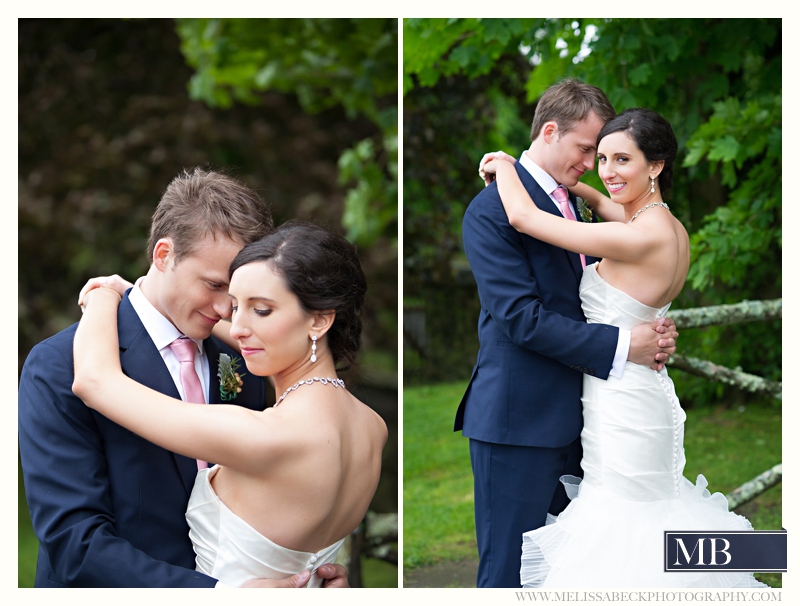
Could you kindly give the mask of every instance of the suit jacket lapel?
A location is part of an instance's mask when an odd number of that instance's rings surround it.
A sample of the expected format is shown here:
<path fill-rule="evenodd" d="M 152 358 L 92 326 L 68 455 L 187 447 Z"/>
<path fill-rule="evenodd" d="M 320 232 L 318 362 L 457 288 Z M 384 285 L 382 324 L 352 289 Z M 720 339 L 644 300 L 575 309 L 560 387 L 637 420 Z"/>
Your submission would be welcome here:
<path fill-rule="evenodd" d="M 589 221 L 585 221 L 582 216 L 580 210 L 577 200 L 577 197 L 570 193 L 570 198 L 576 211 L 576 220 L 583 223 L 592 223 L 596 222 L 596 218 L 593 213 Z M 587 267 L 596 262 L 600 260 L 595 257 L 589 255 L 585 255 L 586 265 Z M 584 270 L 583 267 L 580 267 L 579 279 L 582 274 Z M 580 262 L 578 261 L 578 262 L 580 266 Z"/>
<path fill-rule="evenodd" d="M 517 161 L 515 166 L 522 183 L 538 208 L 555 216 L 563 218 L 555 204 L 548 194 L 541 188 L 529 172 Z M 579 254 L 562 249 L 567 256 L 579 283 L 582 277 L 583 269 Z"/>
<path fill-rule="evenodd" d="M 597 218 L 592 212 L 590 221 L 585 221 L 582 216 L 579 210 L 576 214 L 577 220 L 583 223 L 597 223 Z M 600 261 L 600 258 L 595 257 L 586 255 L 586 267 L 596 262 Z M 576 209 L 578 208 L 577 198 L 570 193 L 570 196 Z"/>
<path fill-rule="evenodd" d="M 170 397 L 180 399 L 180 394 L 159 352 L 132 306 L 126 294 L 120 304 L 118 315 L 118 329 L 120 345 L 120 356 L 123 372 L 131 378 L 142 384 Z M 196 460 L 167 451 L 174 460 L 188 496 L 191 492 L 197 473 Z"/>
<path fill-rule="evenodd" d="M 519 162 L 515 162 L 515 167 L 523 185 L 538 208 L 555 216 L 562 217 L 555 204 L 550 197 L 538 184 L 530 173 Z"/>
<path fill-rule="evenodd" d="M 218 369 L 220 350 L 218 344 L 210 337 L 203 342 L 209 366 L 209 385 L 208 404 L 217 404 L 221 403 L 220 390 L 220 381 L 217 373 Z"/>
<path fill-rule="evenodd" d="M 118 314 L 118 329 L 121 363 L 126 374 L 141 383 L 173 397 L 179 397 L 177 389 L 159 353 L 131 304 L 126 293 L 120 304 Z"/>

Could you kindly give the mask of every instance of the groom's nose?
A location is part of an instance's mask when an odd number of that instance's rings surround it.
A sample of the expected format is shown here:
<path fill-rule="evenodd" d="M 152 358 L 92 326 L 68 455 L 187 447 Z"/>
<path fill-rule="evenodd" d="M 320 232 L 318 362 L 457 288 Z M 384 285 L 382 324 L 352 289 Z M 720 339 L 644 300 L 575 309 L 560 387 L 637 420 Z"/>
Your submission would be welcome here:
<path fill-rule="evenodd" d="M 212 307 L 219 317 L 226 319 L 231 316 L 231 305 L 230 300 L 226 292 L 223 297 L 220 297 L 215 300 Z"/>

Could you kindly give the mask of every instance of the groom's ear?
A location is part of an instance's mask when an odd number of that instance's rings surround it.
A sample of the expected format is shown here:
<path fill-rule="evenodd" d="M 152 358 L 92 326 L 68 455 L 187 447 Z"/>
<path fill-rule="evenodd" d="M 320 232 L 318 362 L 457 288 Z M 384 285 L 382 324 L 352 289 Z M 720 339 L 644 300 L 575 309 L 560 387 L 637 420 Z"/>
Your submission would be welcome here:
<path fill-rule="evenodd" d="M 553 142 L 555 138 L 558 134 L 558 124 L 554 121 L 549 121 L 544 124 L 542 128 L 541 135 L 544 141 L 549 144 L 549 143 Z"/>
<path fill-rule="evenodd" d="M 173 243 L 171 238 L 161 238 L 155 243 L 152 262 L 158 270 L 162 272 L 166 271 L 168 264 L 168 260 L 170 257 L 170 253 L 173 253 Z"/>

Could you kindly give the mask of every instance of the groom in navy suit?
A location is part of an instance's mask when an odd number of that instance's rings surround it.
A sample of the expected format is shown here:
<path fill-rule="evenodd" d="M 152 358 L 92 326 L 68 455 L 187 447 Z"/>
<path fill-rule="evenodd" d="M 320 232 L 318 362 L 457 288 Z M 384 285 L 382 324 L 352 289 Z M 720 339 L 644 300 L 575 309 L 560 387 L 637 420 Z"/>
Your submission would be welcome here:
<path fill-rule="evenodd" d="M 35 346 L 25 361 L 19 385 L 19 445 L 27 498 L 34 530 L 40 543 L 35 587 L 216 587 L 218 581 L 194 570 L 194 554 L 184 516 L 199 462 L 155 446 L 88 408 L 72 392 L 73 372 L 72 345 L 76 324 Z M 222 352 L 234 358 L 236 354 L 210 334 L 216 322 L 231 315 L 227 291 L 229 264 L 244 245 L 265 236 L 273 224 L 266 205 L 255 192 L 226 175 L 199 170 L 179 176 L 168 186 L 153 216 L 148 251 L 151 266 L 146 276 L 125 295 L 119 306 L 118 327 L 122 370 L 138 382 L 178 399 L 184 395 L 180 377 L 180 364 L 168 344 L 183 335 L 194 341 L 196 370 L 208 404 L 221 403 L 218 363 Z M 267 404 L 264 380 L 247 373 L 241 391 L 231 403 L 262 411 Z M 348 586 L 341 566 L 323 572 L 333 586 Z M 263 581 L 263 586 L 295 587 L 299 580 L 295 578 L 283 581 Z"/>
<path fill-rule="evenodd" d="M 474 477 L 475 519 L 479 554 L 478 587 L 519 587 L 522 534 L 545 524 L 548 513 L 557 515 L 569 502 L 558 478 L 564 474 L 582 476 L 580 434 L 582 427 L 581 394 L 583 372 L 598 377 L 620 376 L 626 360 L 657 367 L 675 351 L 674 323 L 664 320 L 625 331 L 612 326 L 586 323 L 577 293 L 584 265 L 597 261 L 556 247 L 520 233 L 510 226 L 494 182 L 472 199 L 463 219 L 463 243 L 478 288 L 481 305 L 478 329 L 480 348 L 471 379 L 456 414 L 455 429 L 470 439 L 470 454 Z M 574 186 L 585 171 L 594 168 L 597 135 L 605 122 L 617 115 L 602 90 L 576 80 L 565 80 L 548 88 L 537 105 L 531 131 L 532 143 L 515 167 L 534 204 L 549 213 L 582 220 L 572 198 L 562 212 L 558 188 Z"/>

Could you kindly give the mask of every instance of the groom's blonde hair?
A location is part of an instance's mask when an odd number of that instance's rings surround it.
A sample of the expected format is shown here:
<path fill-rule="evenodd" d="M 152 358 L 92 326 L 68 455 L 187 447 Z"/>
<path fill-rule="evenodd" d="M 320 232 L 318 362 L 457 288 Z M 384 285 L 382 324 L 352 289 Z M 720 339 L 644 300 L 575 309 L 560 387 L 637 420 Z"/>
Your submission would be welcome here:
<path fill-rule="evenodd" d="M 601 89 L 595 86 L 587 84 L 579 80 L 570 78 L 561 81 L 549 87 L 541 97 L 536 107 L 531 130 L 531 141 L 535 140 L 539 135 L 545 123 L 555 121 L 561 134 L 568 132 L 579 122 L 587 118 L 592 111 L 605 123 L 615 117 L 616 113 L 611 103 Z"/>
<path fill-rule="evenodd" d="M 272 217 L 266 204 L 256 192 L 230 176 L 217 172 L 196 168 L 191 172 L 185 171 L 174 179 L 166 189 L 152 217 L 150 234 L 147 246 L 148 261 L 152 263 L 155 245 L 162 238 L 172 238 L 177 261 L 193 253 L 198 243 L 207 235 L 223 235 L 244 245 L 262 238 L 272 230 Z"/>

